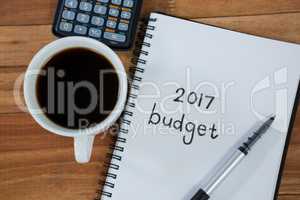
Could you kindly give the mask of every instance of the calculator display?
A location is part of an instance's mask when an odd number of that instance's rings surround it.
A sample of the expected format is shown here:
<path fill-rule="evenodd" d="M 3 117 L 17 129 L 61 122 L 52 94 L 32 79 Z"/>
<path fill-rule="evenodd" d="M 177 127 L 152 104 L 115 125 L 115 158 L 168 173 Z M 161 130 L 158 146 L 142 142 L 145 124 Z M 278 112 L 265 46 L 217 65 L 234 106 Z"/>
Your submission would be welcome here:
<path fill-rule="evenodd" d="M 59 0 L 52 32 L 58 36 L 75 36 L 73 35 L 91 37 L 103 42 L 114 48 L 129 48 L 132 43 L 142 2 L 141 0 Z"/>

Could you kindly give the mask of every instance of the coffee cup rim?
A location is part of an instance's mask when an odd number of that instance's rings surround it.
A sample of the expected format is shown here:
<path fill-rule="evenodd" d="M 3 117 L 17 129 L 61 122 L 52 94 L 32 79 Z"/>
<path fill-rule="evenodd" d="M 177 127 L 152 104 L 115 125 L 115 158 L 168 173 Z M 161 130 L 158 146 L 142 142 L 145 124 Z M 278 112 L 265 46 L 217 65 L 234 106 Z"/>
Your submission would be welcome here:
<path fill-rule="evenodd" d="M 70 36 L 72 37 L 67 37 L 56 40 L 48 44 L 38 51 L 36 55 L 32 59 L 26 71 L 24 78 L 24 86 L 23 86 L 25 102 L 29 112 L 37 123 L 47 130 L 56 134 L 64 136 L 74 137 L 86 135 L 95 135 L 101 133 L 106 130 L 114 124 L 120 116 L 125 106 L 127 95 L 127 77 L 124 66 L 118 55 L 106 45 L 94 39 L 78 36 Z M 83 129 L 70 129 L 59 125 L 50 120 L 43 112 L 39 112 L 40 107 L 37 100 L 36 89 L 37 73 L 39 73 L 45 63 L 49 61 L 53 56 L 62 51 L 73 48 L 86 48 L 102 55 L 109 59 L 116 71 L 117 71 L 119 88 L 117 101 L 115 107 L 105 119 L 94 126 Z"/>

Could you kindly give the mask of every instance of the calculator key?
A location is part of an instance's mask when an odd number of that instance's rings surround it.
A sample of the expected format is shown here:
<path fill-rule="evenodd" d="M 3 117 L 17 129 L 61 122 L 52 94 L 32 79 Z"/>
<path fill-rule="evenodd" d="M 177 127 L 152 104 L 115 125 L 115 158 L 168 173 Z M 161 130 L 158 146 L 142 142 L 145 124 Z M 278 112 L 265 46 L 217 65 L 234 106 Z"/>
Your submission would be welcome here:
<path fill-rule="evenodd" d="M 77 21 L 81 22 L 82 23 L 88 23 L 90 18 L 90 16 L 86 14 L 80 13 L 77 15 Z"/>
<path fill-rule="evenodd" d="M 94 28 L 90 28 L 89 30 L 89 34 L 88 32 L 89 36 L 96 38 L 100 38 L 102 33 L 102 31 L 98 29 Z"/>
<path fill-rule="evenodd" d="M 70 20 L 74 20 L 75 18 L 75 12 L 67 10 L 64 10 L 62 14 L 62 17 L 65 19 Z"/>
<path fill-rule="evenodd" d="M 126 41 L 126 37 L 125 35 L 109 32 L 104 32 L 104 38 L 110 40 L 116 41 L 119 42 L 124 42 Z"/>
<path fill-rule="evenodd" d="M 59 28 L 61 31 L 70 32 L 72 31 L 73 25 L 73 24 L 66 22 L 61 22 Z"/>
<path fill-rule="evenodd" d="M 110 1 L 108 0 L 98 0 L 102 3 L 108 3 Z"/>
<path fill-rule="evenodd" d="M 126 19 L 130 19 L 131 17 L 131 13 L 127 11 L 122 11 L 121 14 L 121 18 Z"/>
<path fill-rule="evenodd" d="M 78 4 L 78 1 L 76 0 L 66 0 L 65 2 L 65 6 L 69 8 L 77 8 Z"/>
<path fill-rule="evenodd" d="M 111 20 L 107 20 L 106 26 L 113 29 L 117 27 L 115 26 L 117 25 L 116 21 Z"/>
<path fill-rule="evenodd" d="M 104 24 L 104 20 L 105 22 L 104 18 L 101 17 L 93 16 L 91 20 L 91 24 L 98 26 L 103 26 Z"/>
<path fill-rule="evenodd" d="M 119 5 L 121 5 L 122 0 L 112 0 L 112 2 L 111 0 L 112 4 Z"/>
<path fill-rule="evenodd" d="M 134 4 L 133 0 L 124 0 L 123 5 L 125 7 L 132 8 Z"/>
<path fill-rule="evenodd" d="M 87 27 L 80 25 L 76 25 L 74 28 L 74 32 L 78 34 L 85 35 L 87 32 Z"/>
<path fill-rule="evenodd" d="M 92 4 L 88 2 L 81 2 L 79 6 L 79 9 L 83 11 L 87 11 L 88 12 L 92 10 Z"/>
<path fill-rule="evenodd" d="M 109 13 L 109 15 L 114 17 L 118 17 L 119 13 L 119 10 L 115 8 L 110 8 Z"/>
<path fill-rule="evenodd" d="M 123 31 L 127 31 L 128 29 L 128 24 L 126 23 L 119 23 L 118 28 L 119 30 Z"/>
<path fill-rule="evenodd" d="M 95 5 L 94 10 L 95 13 L 100 14 L 104 14 L 102 15 L 106 14 L 107 11 L 107 7 L 100 5 Z"/>

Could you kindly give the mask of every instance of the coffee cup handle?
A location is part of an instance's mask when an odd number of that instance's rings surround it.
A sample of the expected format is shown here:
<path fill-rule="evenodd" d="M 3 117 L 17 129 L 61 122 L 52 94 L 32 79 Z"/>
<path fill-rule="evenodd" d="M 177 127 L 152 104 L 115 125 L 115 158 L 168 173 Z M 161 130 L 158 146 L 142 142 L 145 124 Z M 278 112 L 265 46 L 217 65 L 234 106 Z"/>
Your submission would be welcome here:
<path fill-rule="evenodd" d="M 91 156 L 93 145 L 94 140 L 95 136 L 76 136 L 78 137 L 74 137 L 74 148 L 75 158 L 78 163 L 85 163 L 89 162 Z"/>

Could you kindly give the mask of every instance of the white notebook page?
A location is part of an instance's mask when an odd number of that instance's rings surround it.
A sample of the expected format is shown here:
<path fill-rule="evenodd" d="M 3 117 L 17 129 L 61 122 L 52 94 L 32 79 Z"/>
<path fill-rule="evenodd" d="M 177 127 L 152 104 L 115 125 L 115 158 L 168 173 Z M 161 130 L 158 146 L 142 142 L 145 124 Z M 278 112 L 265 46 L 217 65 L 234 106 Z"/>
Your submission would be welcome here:
<path fill-rule="evenodd" d="M 142 78 L 139 92 L 133 89 L 133 93 L 138 94 L 135 108 L 131 108 L 134 112 L 129 129 L 129 134 L 119 136 L 127 139 L 125 144 L 119 143 L 125 148 L 124 152 L 114 152 L 122 157 L 122 161 L 111 161 L 120 166 L 118 170 L 110 169 L 111 173 L 118 174 L 116 179 L 108 178 L 106 181 L 114 183 L 114 189 L 105 186 L 104 190 L 112 193 L 111 199 L 103 195 L 102 199 L 159 200 L 189 200 L 213 172 L 216 165 L 222 163 L 229 150 L 235 147 L 238 142 L 247 135 L 247 131 L 258 121 L 271 114 L 276 114 L 276 119 L 273 126 L 251 151 L 248 156 L 213 194 L 210 199 L 217 200 L 229 199 L 234 200 L 269 200 L 273 199 L 289 124 L 296 95 L 300 70 L 300 46 L 296 45 L 235 32 L 159 14 L 153 13 L 150 18 L 157 18 L 150 25 L 155 26 L 155 30 L 147 30 L 154 38 L 145 38 L 145 42 L 151 43 L 151 47 L 142 48 L 150 54 L 146 55 L 141 55 L 140 59 L 147 60 L 147 64 L 141 64 L 137 66 L 145 69 L 144 74 L 137 72 Z M 165 126 L 162 121 L 165 116 L 165 124 L 182 119 L 184 114 L 182 132 L 179 125 L 176 130 L 173 125 Z"/>

